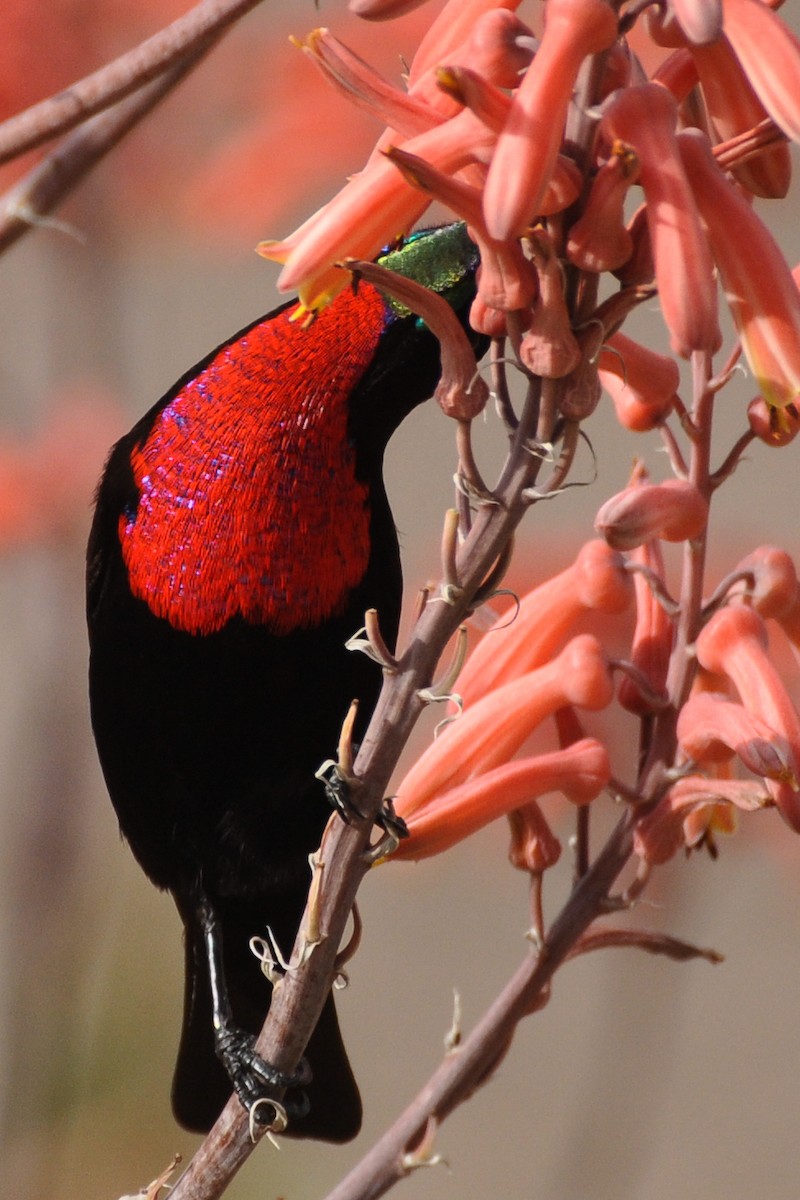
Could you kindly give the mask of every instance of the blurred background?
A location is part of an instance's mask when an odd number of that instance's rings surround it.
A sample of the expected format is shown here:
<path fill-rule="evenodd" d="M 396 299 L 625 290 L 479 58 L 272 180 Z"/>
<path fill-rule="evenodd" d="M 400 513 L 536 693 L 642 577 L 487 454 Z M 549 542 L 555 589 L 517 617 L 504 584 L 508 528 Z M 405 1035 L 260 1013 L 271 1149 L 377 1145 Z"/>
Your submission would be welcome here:
<path fill-rule="evenodd" d="M 181 930 L 170 899 L 151 888 L 120 840 L 91 742 L 86 698 L 82 563 L 93 489 L 108 447 L 191 363 L 275 301 L 276 269 L 252 253 L 257 240 L 286 234 L 361 165 L 377 132 L 368 119 L 327 90 L 288 38 L 323 23 L 395 80 L 439 3 L 397 23 L 369 26 L 346 16 L 344 0 L 265 0 L 167 102 L 99 167 L 57 216 L 67 226 L 37 228 L 0 262 L 0 818 L 0 1194 L 20 1200 L 109 1200 L 145 1186 L 179 1150 L 187 1160 L 197 1142 L 171 1120 L 169 1090 L 182 1004 Z M 406 1197 L 445 1200 L 494 1194 L 513 1200 L 793 1199 L 800 1193 L 796 1123 L 800 1093 L 800 1034 L 795 1014 L 800 977 L 800 844 L 771 812 L 749 820 L 712 863 L 704 854 L 677 860 L 659 874 L 634 919 L 725 953 L 723 965 L 678 964 L 623 950 L 590 956 L 559 973 L 549 1007 L 525 1023 L 494 1079 L 442 1127 L 437 1148 L 449 1164 L 420 1172 L 401 1186 Z M 440 859 L 376 870 L 363 889 L 364 942 L 337 1003 L 367 1112 L 361 1138 L 344 1148 L 286 1142 L 259 1148 L 227 1194 L 234 1200 L 323 1197 L 407 1103 L 440 1059 L 457 988 L 468 1030 L 526 953 L 527 881 L 508 866 L 506 826 L 499 825 Z M 8 116 L 103 64 L 187 9 L 189 0 L 6 0 L 0 15 L 0 117 Z M 635 454 L 660 478 L 667 471 L 656 435 L 628 435 L 601 409 L 588 427 L 599 470 L 586 452 L 573 477 L 588 483 L 531 512 L 509 583 L 520 591 L 567 564 L 590 532 L 598 504 L 625 483 Z M 412 416 L 391 445 L 386 479 L 402 541 L 409 596 L 436 571 L 441 514 L 451 502 L 452 429 L 429 405 Z M 777 453 L 757 444 L 720 496 L 713 521 L 712 583 L 757 544 L 775 541 L 797 554 L 797 444 Z M 752 386 L 744 376 L 720 398 L 719 461 L 741 431 Z M 586 727 L 612 737 L 615 774 L 626 776 L 637 736 L 633 722 L 612 731 L 590 718 Z M 546 881 L 546 912 L 554 914 L 570 883 L 567 861 Z M 780 234 L 791 264 L 800 258 L 795 202 L 789 201 Z M 478 435 L 483 462 L 496 461 L 503 435 L 492 414 Z M 660 321 L 655 307 L 640 314 L 634 335 L 660 346 Z M 612 648 L 624 630 L 608 627 Z"/>

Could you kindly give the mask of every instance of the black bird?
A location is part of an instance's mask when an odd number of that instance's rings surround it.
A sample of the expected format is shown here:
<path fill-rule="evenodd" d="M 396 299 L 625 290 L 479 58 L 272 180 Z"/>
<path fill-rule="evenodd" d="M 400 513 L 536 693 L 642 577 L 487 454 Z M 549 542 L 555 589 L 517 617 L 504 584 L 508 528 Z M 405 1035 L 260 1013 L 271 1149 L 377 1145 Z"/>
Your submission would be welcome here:
<path fill-rule="evenodd" d="M 196 364 L 112 449 L 98 491 L 88 550 L 87 585 L 92 723 L 104 776 L 125 838 L 150 880 L 172 893 L 185 927 L 185 1008 L 172 1096 L 176 1118 L 189 1129 L 210 1129 L 234 1087 L 250 1108 L 272 1071 L 255 1056 L 251 1046 L 269 1008 L 271 989 L 248 945 L 269 927 L 288 956 L 304 909 L 309 879 L 308 854 L 317 847 L 330 809 L 314 770 L 333 752 L 350 701 L 360 699 L 359 737 L 377 698 L 381 671 L 363 655 L 344 649 L 368 608 L 375 608 L 390 646 L 396 635 L 402 589 L 397 539 L 382 480 L 384 446 L 403 418 L 434 391 L 439 371 L 439 344 L 422 322 L 363 282 L 341 293 L 308 329 L 292 319 L 294 301 L 259 319 Z M 337 1141 L 353 1138 L 360 1127 L 361 1105 L 330 996 L 306 1052 L 311 1079 L 292 1107 L 291 1134 Z M 461 224 L 417 233 L 378 261 L 443 293 L 464 321 L 475 290 L 477 252 Z"/>

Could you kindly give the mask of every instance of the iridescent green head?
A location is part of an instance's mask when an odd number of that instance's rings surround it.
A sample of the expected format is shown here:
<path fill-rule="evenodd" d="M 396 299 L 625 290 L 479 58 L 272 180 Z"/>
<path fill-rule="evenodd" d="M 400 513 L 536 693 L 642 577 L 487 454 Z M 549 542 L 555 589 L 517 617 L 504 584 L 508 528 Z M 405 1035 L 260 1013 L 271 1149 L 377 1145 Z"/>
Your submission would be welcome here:
<path fill-rule="evenodd" d="M 464 222 L 416 231 L 408 236 L 400 245 L 389 249 L 378 257 L 377 261 L 382 266 L 423 285 L 440 294 L 455 308 L 461 307 L 474 292 L 474 278 L 479 262 L 478 249 L 469 237 Z M 409 309 L 398 301 L 386 298 L 392 310 L 399 317 L 409 316 Z"/>

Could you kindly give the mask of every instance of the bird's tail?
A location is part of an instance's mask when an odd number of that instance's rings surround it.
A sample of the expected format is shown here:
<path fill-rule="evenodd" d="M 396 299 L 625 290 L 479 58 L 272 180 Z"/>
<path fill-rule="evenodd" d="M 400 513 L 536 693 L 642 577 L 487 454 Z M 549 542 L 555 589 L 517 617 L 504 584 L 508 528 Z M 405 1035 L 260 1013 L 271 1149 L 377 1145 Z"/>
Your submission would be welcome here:
<path fill-rule="evenodd" d="M 173 1082 L 172 1103 L 176 1119 L 186 1128 L 200 1132 L 208 1132 L 232 1093 L 231 1081 L 215 1054 L 211 996 L 203 934 L 194 914 L 182 913 L 185 924 L 185 993 L 183 1026 Z M 361 1122 L 361 1101 L 342 1040 L 332 995 L 328 996 L 305 1053 L 313 1076 L 311 1082 L 303 1087 L 311 1104 L 308 1114 L 289 1123 L 286 1135 L 338 1142 L 348 1141 L 358 1133 Z M 250 938 L 264 930 L 263 906 L 224 903 L 214 907 L 222 927 L 224 970 L 235 1023 L 247 1032 L 259 1033 L 271 999 L 271 987 L 249 947 Z M 291 951 L 291 938 L 283 938 L 279 929 L 276 934 L 285 953 Z"/>

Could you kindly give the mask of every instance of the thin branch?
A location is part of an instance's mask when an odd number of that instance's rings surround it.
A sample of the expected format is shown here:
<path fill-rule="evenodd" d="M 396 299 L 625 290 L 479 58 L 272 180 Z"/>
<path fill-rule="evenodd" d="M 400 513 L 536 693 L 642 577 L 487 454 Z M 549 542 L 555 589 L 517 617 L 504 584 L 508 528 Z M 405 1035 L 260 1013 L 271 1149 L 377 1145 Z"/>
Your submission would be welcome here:
<path fill-rule="evenodd" d="M 61 92 L 36 104 L 0 125 L 0 164 L 8 161 L 75 127 L 168 71 L 184 59 L 202 53 L 229 27 L 259 4 L 262 0 L 202 0 L 194 8 L 161 31 L 110 63 Z"/>
<path fill-rule="evenodd" d="M 441 1064 L 402 1115 L 339 1185 L 330 1192 L 325 1200 L 375 1200 L 408 1172 L 404 1157 L 424 1133 L 432 1117 L 438 1123 L 489 1079 L 510 1045 L 516 1026 L 524 1016 L 540 1007 L 555 971 L 569 956 L 594 919 L 602 912 L 605 896 L 632 853 L 632 817 L 627 813 L 612 833 L 600 856 L 574 891 L 553 926 L 540 955 L 526 958 L 473 1030 Z"/>
<path fill-rule="evenodd" d="M 476 592 L 494 565 L 525 512 L 522 493 L 534 481 L 542 461 L 528 453 L 527 444 L 537 416 L 538 398 L 533 390 L 526 401 L 513 447 L 496 493 L 498 503 L 479 508 L 471 533 L 459 549 L 455 569 L 462 588 L 448 603 L 428 603 L 418 619 L 409 645 L 398 661 L 398 674 L 385 677 L 380 697 L 354 767 L 360 780 L 359 807 L 366 820 L 330 826 L 325 845 L 325 874 L 319 914 L 321 938 L 312 955 L 289 971 L 274 995 L 267 1020 L 255 1047 L 258 1053 L 280 1071 L 293 1072 L 321 1012 L 335 969 L 336 953 L 360 883 L 369 865 L 364 856 L 372 823 L 381 806 L 401 752 L 423 708 L 420 692 L 430 685 L 441 651 L 469 612 Z M 173 1200 L 215 1200 L 252 1151 L 245 1112 L 233 1097 L 171 1194 Z M 490 1069 L 481 1049 L 478 1056 L 482 1073 Z M 587 922 L 597 914 L 594 904 Z"/>
<path fill-rule="evenodd" d="M 211 46 L 207 46 L 171 69 L 110 111 L 92 118 L 68 138 L 0 199 L 0 253 L 37 225 L 47 224 L 46 217 L 82 180 L 96 164 L 118 144 L 198 63 Z"/>

